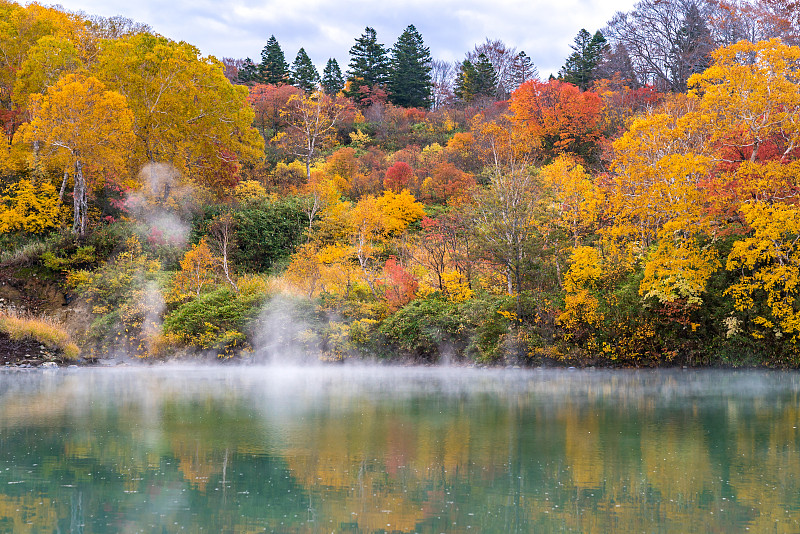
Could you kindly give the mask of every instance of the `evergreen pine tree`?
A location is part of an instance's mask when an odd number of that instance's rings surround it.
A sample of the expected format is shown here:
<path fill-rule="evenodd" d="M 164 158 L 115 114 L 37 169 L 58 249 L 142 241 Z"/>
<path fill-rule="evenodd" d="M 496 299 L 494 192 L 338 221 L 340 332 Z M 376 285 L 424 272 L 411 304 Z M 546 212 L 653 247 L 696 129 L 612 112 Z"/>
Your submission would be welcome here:
<path fill-rule="evenodd" d="M 527 81 L 538 77 L 539 75 L 538 71 L 531 59 L 523 50 L 516 56 L 512 70 L 512 83 L 513 85 L 512 90 L 517 88 Z"/>
<path fill-rule="evenodd" d="M 389 60 L 384 46 L 377 42 L 376 31 L 372 28 L 366 26 L 364 34 L 356 39 L 356 43 L 349 51 L 351 57 L 347 79 L 350 85 L 346 95 L 360 101 L 362 100 L 361 87 L 365 86 L 370 89 L 385 87 L 389 73 Z"/>
<path fill-rule="evenodd" d="M 494 96 L 497 91 L 498 78 L 495 69 L 485 54 L 481 53 L 478 57 L 478 61 L 474 64 L 476 75 L 476 89 L 475 94 L 485 96 Z"/>
<path fill-rule="evenodd" d="M 713 39 L 704 19 L 695 3 L 688 7 L 683 23 L 676 36 L 676 40 L 670 52 L 670 62 L 669 69 L 673 91 L 685 91 L 688 78 L 693 74 L 702 72 L 710 66 L 709 54 L 713 47 Z"/>
<path fill-rule="evenodd" d="M 262 60 L 259 66 L 259 74 L 261 83 L 273 84 L 286 83 L 289 75 L 289 67 L 285 59 L 284 54 L 276 38 L 272 35 L 263 49 L 261 53 Z"/>
<path fill-rule="evenodd" d="M 460 101 L 470 102 L 475 98 L 476 78 L 477 74 L 475 68 L 469 60 L 464 60 L 460 68 L 460 71 L 455 81 L 454 94 Z"/>
<path fill-rule="evenodd" d="M 458 76 L 456 80 L 454 93 L 457 98 L 465 102 L 469 102 L 481 96 L 488 97 L 495 95 L 497 90 L 497 75 L 491 63 L 485 55 L 481 53 L 474 64 L 467 59 L 463 62 Z"/>
<path fill-rule="evenodd" d="M 292 67 L 291 74 L 293 85 L 300 88 L 307 93 L 310 93 L 317 89 L 320 79 L 318 71 L 303 48 L 301 48 L 298 52 Z"/>
<path fill-rule="evenodd" d="M 254 64 L 252 60 L 248 56 L 244 61 L 243 65 L 238 72 L 238 76 L 239 80 L 243 83 L 254 82 L 258 82 L 260 78 L 258 66 Z"/>
<path fill-rule="evenodd" d="M 558 76 L 564 81 L 577 86 L 582 90 L 587 90 L 596 78 L 595 70 L 602 59 L 602 54 L 606 46 L 606 40 L 599 30 L 592 36 L 586 29 L 581 29 L 573 41 L 575 44 L 570 47 L 575 51 L 568 57 Z"/>
<path fill-rule="evenodd" d="M 335 95 L 344 88 L 344 79 L 337 60 L 330 57 L 324 69 L 321 84 L 324 92 L 329 95 Z"/>
<path fill-rule="evenodd" d="M 391 51 L 391 71 L 388 81 L 389 99 L 396 106 L 430 108 L 432 101 L 431 58 L 429 48 L 424 45 L 422 37 L 413 25 L 409 25 L 398 39 Z"/>

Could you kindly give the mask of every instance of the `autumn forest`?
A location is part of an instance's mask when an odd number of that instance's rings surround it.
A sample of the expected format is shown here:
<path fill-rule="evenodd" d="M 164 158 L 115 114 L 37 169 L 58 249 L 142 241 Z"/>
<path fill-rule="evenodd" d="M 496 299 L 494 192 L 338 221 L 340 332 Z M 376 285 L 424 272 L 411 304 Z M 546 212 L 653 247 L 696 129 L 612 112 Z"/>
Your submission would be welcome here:
<path fill-rule="evenodd" d="M 348 359 L 517 365 L 634 366 L 685 365 L 800 366 L 800 3 L 792 0 L 642 0 L 598 29 L 580 29 L 560 70 L 548 77 L 535 68 L 536 53 L 489 37 L 453 64 L 433 58 L 419 31 L 410 24 L 391 47 L 369 26 L 353 42 L 347 67 L 329 58 L 321 74 L 304 49 L 288 57 L 274 36 L 267 38 L 259 59 L 203 57 L 195 46 L 160 36 L 143 23 L 0 0 L 0 276 L 4 285 L 23 288 L 16 311 L 0 309 L 0 332 L 25 318 L 64 334 L 86 359 L 120 355 L 151 358 L 279 359 L 289 354 L 335 361 Z"/>

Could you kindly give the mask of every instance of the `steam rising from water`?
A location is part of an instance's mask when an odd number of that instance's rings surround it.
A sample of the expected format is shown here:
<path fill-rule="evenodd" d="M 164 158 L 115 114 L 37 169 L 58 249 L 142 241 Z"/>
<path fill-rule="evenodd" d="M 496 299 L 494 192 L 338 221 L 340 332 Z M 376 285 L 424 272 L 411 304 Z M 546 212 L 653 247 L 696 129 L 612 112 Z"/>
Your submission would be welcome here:
<path fill-rule="evenodd" d="M 293 300 L 287 296 L 277 295 L 271 299 L 265 304 L 259 317 L 255 324 L 254 344 L 255 348 L 254 358 L 257 362 L 274 364 L 281 363 L 307 364 L 318 360 L 319 356 L 313 348 L 318 347 L 318 337 L 309 324 L 301 318 L 301 314 Z"/>
<path fill-rule="evenodd" d="M 141 190 L 130 194 L 126 201 L 126 207 L 137 220 L 151 228 L 151 238 L 161 240 L 166 243 L 184 247 L 188 239 L 190 228 L 188 222 L 189 214 L 195 203 L 196 190 L 191 186 L 181 183 L 179 172 L 171 165 L 164 163 L 149 163 L 143 167 L 139 173 L 138 178 L 143 185 Z"/>
<path fill-rule="evenodd" d="M 145 289 L 141 303 L 145 311 L 145 315 L 142 327 L 144 339 L 147 344 L 147 352 L 151 353 L 152 340 L 160 333 L 163 315 L 166 308 L 166 304 L 160 286 L 154 281 L 148 281 L 145 286 Z"/>

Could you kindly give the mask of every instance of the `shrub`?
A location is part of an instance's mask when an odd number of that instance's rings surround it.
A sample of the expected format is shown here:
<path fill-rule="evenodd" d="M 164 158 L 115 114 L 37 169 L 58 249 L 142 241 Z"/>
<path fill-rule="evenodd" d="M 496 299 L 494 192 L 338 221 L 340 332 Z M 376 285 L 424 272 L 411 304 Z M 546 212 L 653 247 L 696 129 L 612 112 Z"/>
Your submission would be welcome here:
<path fill-rule="evenodd" d="M 260 277 L 250 276 L 241 279 L 238 284 L 239 292 L 235 292 L 229 285 L 222 285 L 181 305 L 165 317 L 163 330 L 166 337 L 180 344 L 199 348 L 219 351 L 219 355 L 230 356 L 233 350 L 246 347 L 247 341 L 244 331 L 248 323 L 256 318 L 267 295 L 267 285 Z"/>
<path fill-rule="evenodd" d="M 466 341 L 463 335 L 463 319 L 457 304 L 448 300 L 440 293 L 436 292 L 424 298 L 413 301 L 399 310 L 384 321 L 379 330 L 389 344 L 393 345 L 407 356 L 436 362 L 445 348 L 451 348 L 458 353 L 465 347 Z"/>
<path fill-rule="evenodd" d="M 235 237 L 238 248 L 233 255 L 233 262 L 241 268 L 265 272 L 276 264 L 286 260 L 301 242 L 307 222 L 300 199 L 292 196 L 283 199 L 255 201 L 248 204 L 233 214 L 236 222 Z"/>
<path fill-rule="evenodd" d="M 94 271 L 79 270 L 68 272 L 67 282 L 92 305 L 92 313 L 97 316 L 88 333 L 102 351 L 128 350 L 140 356 L 147 352 L 147 338 L 152 334 L 163 306 L 160 289 L 163 284 L 160 262 L 150 258 L 143 250 L 137 236 L 127 239 L 126 249 L 114 258 L 107 261 Z"/>

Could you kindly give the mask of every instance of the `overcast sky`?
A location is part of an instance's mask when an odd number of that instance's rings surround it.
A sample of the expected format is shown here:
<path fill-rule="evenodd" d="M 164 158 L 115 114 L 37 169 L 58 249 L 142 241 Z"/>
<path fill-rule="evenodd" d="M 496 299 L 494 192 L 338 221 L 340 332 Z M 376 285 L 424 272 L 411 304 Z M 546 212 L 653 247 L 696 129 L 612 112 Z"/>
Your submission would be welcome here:
<path fill-rule="evenodd" d="M 335 57 L 345 72 L 349 59 L 348 51 L 367 26 L 375 28 L 379 41 L 389 49 L 409 23 L 415 25 L 435 59 L 451 61 L 462 60 L 466 52 L 487 39 L 498 39 L 530 56 L 543 77 L 556 73 L 571 51 L 569 47 L 578 31 L 583 27 L 592 32 L 603 27 L 616 11 L 626 11 L 632 9 L 635 0 L 348 0 L 335 2 L 324 0 L 62 0 L 61 4 L 66 10 L 106 16 L 120 15 L 148 24 L 158 33 L 172 39 L 186 41 L 198 47 L 204 55 L 239 58 L 250 57 L 257 63 L 260 59 L 260 52 L 269 37 L 275 34 L 290 65 L 299 49 L 303 46 L 320 71 L 329 57 Z"/>

